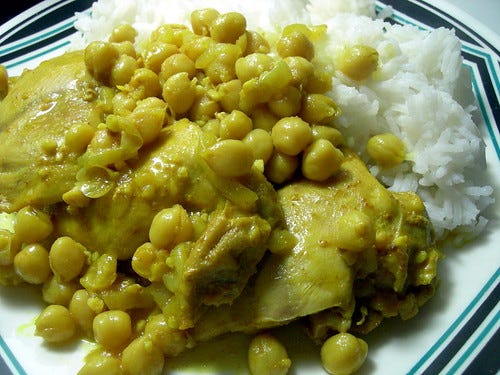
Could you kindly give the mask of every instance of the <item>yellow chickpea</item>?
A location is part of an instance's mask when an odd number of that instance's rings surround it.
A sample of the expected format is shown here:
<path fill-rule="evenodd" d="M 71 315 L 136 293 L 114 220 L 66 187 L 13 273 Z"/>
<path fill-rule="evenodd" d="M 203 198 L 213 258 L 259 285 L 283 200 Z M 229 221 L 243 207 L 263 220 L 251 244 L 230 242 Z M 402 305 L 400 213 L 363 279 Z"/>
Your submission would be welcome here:
<path fill-rule="evenodd" d="M 196 97 L 191 108 L 189 109 L 188 113 L 188 117 L 191 121 L 198 122 L 196 121 L 206 122 L 209 120 L 214 118 L 217 112 L 220 112 L 220 104 L 205 94 L 200 97 Z"/>
<path fill-rule="evenodd" d="M 304 148 L 308 146 L 312 139 L 312 131 L 310 125 L 299 117 L 286 117 L 279 120 L 272 129 L 271 133 L 273 144 L 277 151 L 287 155 L 294 156 L 299 154 Z"/>
<path fill-rule="evenodd" d="M 143 99 L 149 97 L 159 97 L 161 93 L 162 89 L 160 84 L 158 75 L 150 69 L 144 68 L 139 68 L 134 71 L 134 73 L 127 86 L 131 89 L 130 95 L 136 100 Z"/>
<path fill-rule="evenodd" d="M 304 152 L 302 163 L 302 173 L 307 178 L 314 181 L 324 181 L 338 172 L 344 159 L 344 154 L 329 141 L 324 139 L 320 139 L 313 142 Z"/>
<path fill-rule="evenodd" d="M 221 97 L 219 102 L 223 110 L 228 113 L 234 110 L 239 110 L 239 101 L 240 93 L 242 86 L 241 80 L 234 79 L 227 82 L 222 83 L 218 85 L 217 90 Z"/>
<path fill-rule="evenodd" d="M 168 106 L 173 112 L 177 116 L 184 114 L 191 108 L 196 98 L 196 86 L 193 80 L 190 79 L 188 73 L 183 72 L 172 75 L 163 85 L 162 96 Z"/>
<path fill-rule="evenodd" d="M 202 9 L 196 10 L 191 13 L 190 19 L 192 28 L 195 34 L 206 36 L 209 35 L 211 25 L 216 18 L 220 15 L 218 11 L 214 9 L 209 8 Z"/>
<path fill-rule="evenodd" d="M 87 259 L 85 254 L 86 248 L 82 245 L 69 237 L 60 237 L 55 240 L 51 247 L 49 255 L 50 267 L 54 273 L 54 275 L 63 281 L 68 281 L 73 279 L 80 275 Z"/>
<path fill-rule="evenodd" d="M 151 42 L 143 53 L 143 59 L 145 67 L 157 73 L 161 71 L 162 64 L 168 57 L 178 53 L 179 49 L 175 44 L 159 42 Z"/>
<path fill-rule="evenodd" d="M 182 53 L 176 53 L 166 58 L 162 64 L 160 74 L 159 73 L 160 80 L 165 81 L 174 74 L 183 72 L 187 73 L 189 78 L 193 78 L 196 73 L 195 63 L 186 55 Z"/>
<path fill-rule="evenodd" d="M 142 375 L 146 374 L 151 375 L 162 375 L 165 360 L 164 356 L 160 349 L 152 342 L 152 340 L 146 337 L 139 337 L 132 341 L 124 350 L 122 354 L 122 369 L 125 374 L 130 375 Z"/>
<path fill-rule="evenodd" d="M 245 17 L 241 14 L 236 12 L 230 12 L 228 13 L 222 14 L 215 18 L 209 27 L 210 35 L 215 41 L 222 43 L 235 43 L 239 37 L 245 33 L 246 29 L 246 21 Z"/>
<path fill-rule="evenodd" d="M 80 280 L 81 285 L 86 289 L 90 291 L 101 291 L 111 286 L 116 279 L 117 275 L 116 271 L 117 263 L 117 258 L 112 255 L 104 253 L 92 262 L 87 270 Z"/>
<path fill-rule="evenodd" d="M 361 211 L 352 209 L 346 212 L 336 220 L 336 228 L 341 228 L 333 233 L 335 244 L 339 249 L 355 252 L 361 252 L 373 246 L 375 242 L 375 232 L 373 220 L 368 215 Z"/>
<path fill-rule="evenodd" d="M 156 346 L 168 357 L 174 357 L 183 352 L 190 343 L 189 337 L 186 331 L 181 330 L 170 327 L 164 315 L 160 313 L 156 315 L 150 315 L 146 324 L 144 332 L 145 337 L 149 337 Z"/>
<path fill-rule="evenodd" d="M 327 140 L 332 143 L 336 147 L 344 143 L 343 135 L 339 130 L 330 126 L 316 125 L 311 126 L 312 132 L 313 141 L 320 140 L 318 139 L 323 139 Z"/>
<path fill-rule="evenodd" d="M 270 47 L 268 42 L 260 33 L 253 31 L 246 31 L 247 40 L 247 44 L 246 49 L 244 55 L 249 55 L 253 53 L 262 53 L 266 54 L 270 52 Z"/>
<path fill-rule="evenodd" d="M 278 53 L 281 57 L 296 56 L 304 57 L 306 59 L 310 61 L 314 56 L 314 45 L 307 36 L 303 32 L 297 31 L 293 31 L 286 35 L 281 36 L 281 37 L 276 44 L 276 46 Z"/>
<path fill-rule="evenodd" d="M 245 143 L 240 140 L 226 139 L 218 142 L 207 150 L 203 155 L 203 157 L 211 169 L 220 176 L 225 177 L 240 177 L 250 173 L 254 160 L 251 148 Z"/>
<path fill-rule="evenodd" d="M 265 164 L 270 158 L 273 152 L 273 145 L 272 138 L 269 132 L 265 130 L 261 129 L 253 129 L 243 138 L 243 142 L 249 145 L 252 151 L 255 160 L 263 160 Z"/>
<path fill-rule="evenodd" d="M 135 71 L 138 67 L 137 61 L 132 57 L 123 53 L 116 61 L 114 65 L 111 70 L 110 79 L 111 85 L 116 86 L 123 85 L 129 82 Z"/>
<path fill-rule="evenodd" d="M 298 114 L 301 108 L 301 100 L 302 95 L 299 89 L 293 86 L 287 86 L 281 96 L 277 99 L 268 102 L 268 105 L 271 111 L 279 117 L 287 117 L 294 116 Z"/>
<path fill-rule="evenodd" d="M 316 94 L 308 94 L 303 98 L 301 111 L 300 112 L 300 116 L 306 121 L 312 124 L 325 125 L 329 125 L 334 119 L 340 115 L 340 110 L 336 103 L 332 99 L 325 95 L 321 94 Z"/>
<path fill-rule="evenodd" d="M 18 238 L 25 243 L 29 243 L 40 242 L 49 236 L 54 228 L 49 215 L 38 209 L 28 206 L 27 207 L 21 208 L 16 215 L 14 226 L 14 230 Z"/>
<path fill-rule="evenodd" d="M 361 367 L 365 360 L 367 355 L 368 347 L 365 341 L 357 338 L 351 334 L 347 333 L 339 333 L 326 340 L 321 349 L 321 359 L 323 366 L 328 373 L 334 375 L 350 375 L 356 372 Z"/>
<path fill-rule="evenodd" d="M 385 133 L 383 134 L 376 135 L 370 138 L 367 144 L 367 152 L 371 158 L 373 158 L 377 164 L 384 168 L 388 168 L 396 166 L 403 162 L 406 156 L 406 149 L 404 144 L 400 138 L 391 133 Z"/>
<path fill-rule="evenodd" d="M 32 284 L 41 284 L 47 280 L 50 276 L 49 255 L 48 251 L 42 246 L 38 244 L 31 244 L 24 247 L 20 252 L 15 255 L 13 264 L 15 272 L 25 281 Z"/>
<path fill-rule="evenodd" d="M 49 305 L 40 313 L 35 322 L 35 335 L 42 337 L 46 341 L 52 343 L 58 343 L 67 341 L 75 335 L 76 330 L 76 326 L 71 316 L 69 311 L 66 307 L 59 305 Z"/>
<path fill-rule="evenodd" d="M 225 139 L 242 139 L 252 130 L 253 126 L 252 121 L 247 115 L 242 112 L 238 110 L 234 110 L 229 114 L 223 117 L 220 122 L 220 126 L 219 130 L 220 138 Z"/>
<path fill-rule="evenodd" d="M 93 320 L 93 333 L 96 342 L 101 345 L 107 350 L 114 352 L 121 350 L 129 343 L 132 333 L 132 325 L 130 316 L 127 312 L 119 310 L 108 310 L 110 311 L 105 311 L 97 315 Z"/>
<path fill-rule="evenodd" d="M 364 45 L 354 45 L 343 48 L 336 60 L 336 67 L 351 79 L 359 81 L 369 78 L 373 72 L 377 69 L 378 63 L 378 51 L 372 47 Z"/>
<path fill-rule="evenodd" d="M 308 81 L 309 77 L 313 75 L 314 71 L 314 67 L 312 63 L 308 60 L 303 57 L 299 56 L 288 56 L 283 59 L 289 67 L 292 74 L 292 79 L 291 84 L 296 85 L 304 84 Z"/>
<path fill-rule="evenodd" d="M 111 71 L 115 63 L 119 56 L 119 50 L 111 43 L 99 41 L 94 41 L 87 46 L 84 53 L 84 59 L 87 70 L 98 80 L 105 83 L 109 82 Z"/>
<path fill-rule="evenodd" d="M 134 27 L 129 24 L 120 24 L 113 29 L 109 39 L 110 42 L 117 42 L 117 43 L 125 41 L 134 42 L 137 35 L 137 32 Z"/>
<path fill-rule="evenodd" d="M 140 134 L 145 145 L 151 143 L 156 140 L 162 129 L 165 121 L 166 112 L 167 106 L 165 102 L 158 98 L 154 97 L 149 97 L 142 100 L 138 101 L 136 107 L 131 115 L 136 127 Z"/>
<path fill-rule="evenodd" d="M 81 287 L 77 282 L 63 282 L 59 280 L 54 275 L 44 282 L 42 288 L 42 296 L 44 301 L 50 304 L 54 304 L 68 306 L 74 293 Z"/>
<path fill-rule="evenodd" d="M 95 130 L 91 125 L 85 124 L 79 124 L 70 128 L 66 133 L 64 138 L 65 144 L 68 148 L 70 152 L 83 153 L 94 136 Z"/>
<path fill-rule="evenodd" d="M 268 334 L 260 334 L 255 336 L 250 343 L 248 351 L 248 360 L 250 371 L 252 375 L 286 375 L 291 365 L 291 361 L 289 358 L 285 348 L 276 338 Z"/>
<path fill-rule="evenodd" d="M 298 160 L 297 156 L 293 156 L 281 153 L 275 151 L 265 166 L 265 175 L 271 182 L 275 183 L 280 184 L 290 179 L 294 174 L 298 166 Z"/>
<path fill-rule="evenodd" d="M 266 107 L 263 106 L 255 108 L 251 114 L 252 121 L 253 119 L 254 128 L 262 129 L 270 132 L 279 119 L 277 116 Z"/>
<path fill-rule="evenodd" d="M 75 322 L 86 335 L 90 337 L 93 335 L 93 321 L 97 313 L 90 307 L 89 302 L 90 294 L 84 289 L 80 289 L 75 292 L 72 297 L 68 308 L 72 317 Z"/>
<path fill-rule="evenodd" d="M 260 53 L 252 53 L 254 54 L 247 55 L 236 60 L 235 67 L 236 76 L 243 83 L 253 78 L 257 78 L 264 72 L 270 70 L 273 66 L 274 61 L 272 57 L 266 54 Z"/>
<path fill-rule="evenodd" d="M 180 205 L 177 204 L 173 206 L 162 210 L 155 215 L 151 224 L 149 232 L 150 241 L 156 248 L 170 250 L 179 243 L 190 240 L 193 234 L 193 228 L 192 223 L 186 210 Z"/>
<path fill-rule="evenodd" d="M 134 271 L 140 276 L 153 282 L 158 281 L 162 281 L 163 276 L 167 270 L 167 267 L 165 262 L 169 252 L 156 248 L 151 242 L 147 242 L 137 248 L 132 258 L 131 265 Z"/>

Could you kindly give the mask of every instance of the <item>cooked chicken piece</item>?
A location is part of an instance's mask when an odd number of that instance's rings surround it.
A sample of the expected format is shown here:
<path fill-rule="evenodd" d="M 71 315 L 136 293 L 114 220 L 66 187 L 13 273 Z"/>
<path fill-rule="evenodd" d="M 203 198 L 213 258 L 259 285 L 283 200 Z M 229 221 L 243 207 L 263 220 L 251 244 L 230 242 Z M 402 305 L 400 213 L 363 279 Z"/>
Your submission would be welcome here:
<path fill-rule="evenodd" d="M 312 335 L 317 338 L 322 338 L 328 330 L 346 330 L 354 327 L 353 316 L 363 305 L 356 300 L 371 294 L 370 299 L 382 304 L 385 295 L 397 296 L 409 307 L 407 298 L 422 286 L 425 293 L 429 294 L 426 287 L 432 285 L 436 274 L 437 253 L 432 243 L 431 228 L 421 201 L 415 194 L 405 193 L 404 197 L 387 191 L 368 171 L 363 162 L 347 150 L 346 157 L 338 176 L 322 184 L 304 180 L 285 186 L 278 193 L 288 228 L 298 238 L 298 243 L 290 254 L 284 256 L 273 254 L 263 260 L 259 273 L 232 304 L 210 309 L 199 320 L 192 333 L 196 340 L 204 341 L 228 331 L 241 331 L 248 332 L 284 324 L 298 318 L 317 313 L 323 315 L 312 318 Z M 370 283 L 371 290 L 360 288 L 355 286 L 360 279 Z M 412 309 L 417 309 L 420 304 L 414 297 Z"/>
<path fill-rule="evenodd" d="M 73 186 L 78 168 L 76 161 L 78 155 L 64 150 L 64 136 L 68 129 L 78 124 L 89 124 L 94 113 L 96 83 L 86 71 L 82 51 L 65 54 L 42 64 L 32 71 L 25 71 L 10 88 L 9 94 L 0 103 L 0 143 L 1 147 L 0 160 L 0 211 L 13 212 L 27 205 L 46 205 L 60 201 L 62 194 Z"/>

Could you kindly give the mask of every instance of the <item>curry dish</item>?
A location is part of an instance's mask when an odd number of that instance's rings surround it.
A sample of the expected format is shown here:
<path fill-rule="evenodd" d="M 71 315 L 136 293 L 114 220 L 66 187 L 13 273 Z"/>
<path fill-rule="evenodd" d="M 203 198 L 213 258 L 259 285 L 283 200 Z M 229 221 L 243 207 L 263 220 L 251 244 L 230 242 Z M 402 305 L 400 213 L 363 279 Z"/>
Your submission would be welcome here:
<path fill-rule="evenodd" d="M 115 29 L 107 41 L 93 42 L 83 51 L 68 52 L 7 81 L 0 106 L 0 210 L 13 216 L 13 230 L 0 229 L 0 280 L 3 285 L 38 284 L 47 306 L 36 320 L 36 334 L 53 344 L 83 337 L 99 344 L 79 374 L 160 374 L 165 360 L 226 332 L 245 332 L 256 336 L 249 350 L 249 367 L 253 374 L 286 374 L 291 364 L 284 347 L 265 331 L 300 319 L 313 339 L 321 345 L 323 366 L 332 374 L 352 373 L 363 363 L 368 347 L 359 337 L 379 326 L 384 318 L 400 316 L 403 320 L 413 317 L 434 292 L 439 256 L 424 206 L 416 193 L 391 193 L 373 177 L 334 125 L 341 110 L 325 93 L 331 88 L 330 73 L 315 61 L 315 49 L 326 31 L 322 26 L 289 25 L 278 38 L 247 30 L 245 18 L 239 13 L 220 14 L 211 8 L 192 12 L 192 29 L 178 25 L 159 26 L 141 50 L 134 48 L 135 29 L 125 24 Z M 350 46 L 334 67 L 355 80 L 363 80 L 377 69 L 377 51 L 365 46 Z M 372 138 L 369 153 L 384 168 L 404 161 L 404 144 L 389 133 Z"/>

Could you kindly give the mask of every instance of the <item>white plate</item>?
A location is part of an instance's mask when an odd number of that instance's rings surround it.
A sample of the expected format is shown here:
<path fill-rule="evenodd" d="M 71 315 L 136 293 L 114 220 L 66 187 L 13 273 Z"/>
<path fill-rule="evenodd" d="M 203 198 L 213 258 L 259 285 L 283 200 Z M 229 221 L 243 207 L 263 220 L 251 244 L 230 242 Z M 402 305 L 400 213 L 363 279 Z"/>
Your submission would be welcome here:
<path fill-rule="evenodd" d="M 500 240 L 499 212 L 500 200 L 497 189 L 496 202 L 486 214 L 490 220 L 489 226 L 480 239 L 465 247 L 448 251 L 440 269 L 441 285 L 435 297 L 425 306 L 417 317 L 403 324 L 398 320 L 388 321 L 368 337 L 369 358 L 359 374 L 450 374 L 463 373 L 474 374 L 497 373 L 500 368 L 498 349 L 500 342 L 500 256 L 498 251 Z M 477 99 L 479 110 L 475 119 L 486 142 L 486 158 L 494 188 L 500 187 L 500 138 L 499 134 L 500 120 L 499 92 L 500 88 L 498 37 L 462 12 L 442 3 L 437 7 L 420 0 L 384 0 L 376 3 L 380 10 L 385 4 L 392 5 L 395 11 L 392 20 L 398 23 L 410 23 L 426 29 L 440 26 L 453 27 L 463 43 L 465 62 L 473 77 L 473 89 Z M 0 374 L 75 374 L 82 365 L 83 356 L 92 346 L 86 342 L 55 349 L 44 345 L 41 339 L 33 336 L 33 320 L 42 306 L 41 298 L 31 288 L 0 288 Z M 26 67 L 34 67 L 42 60 L 61 53 L 69 42 L 68 37 L 73 31 L 74 12 L 87 8 L 91 1 L 48 0 L 13 19 L 0 27 L 0 62 L 8 67 L 10 75 L 18 74 Z M 194 368 L 193 372 L 242 373 L 245 367 L 245 340 L 224 338 L 200 351 L 190 354 L 189 359 Z M 285 336 L 290 355 L 295 362 L 292 374 L 325 374 L 320 366 L 318 353 L 297 330 L 286 330 L 278 334 Z M 171 369 L 179 368 L 181 361 L 173 361 Z"/>

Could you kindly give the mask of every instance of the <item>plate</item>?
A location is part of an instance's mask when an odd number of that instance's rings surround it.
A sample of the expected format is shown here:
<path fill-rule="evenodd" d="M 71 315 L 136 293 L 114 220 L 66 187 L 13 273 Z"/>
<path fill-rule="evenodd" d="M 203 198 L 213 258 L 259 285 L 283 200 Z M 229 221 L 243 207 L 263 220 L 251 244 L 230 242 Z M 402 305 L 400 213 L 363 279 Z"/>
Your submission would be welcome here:
<path fill-rule="evenodd" d="M 359 374 L 475 374 L 497 373 L 500 368 L 498 349 L 500 345 L 500 256 L 497 249 L 500 238 L 499 222 L 500 200 L 498 189 L 495 193 L 496 202 L 485 214 L 490 220 L 489 226 L 479 239 L 460 248 L 445 249 L 446 259 L 442 262 L 440 272 L 440 286 L 436 295 L 415 318 L 402 324 L 399 320 L 390 320 L 366 338 L 370 348 L 368 359 Z M 424 29 L 440 27 L 455 28 L 457 36 L 462 40 L 464 61 L 472 76 L 472 86 L 478 105 L 474 120 L 479 127 L 486 144 L 486 158 L 492 185 L 500 188 L 500 138 L 499 134 L 500 120 L 499 92 L 500 88 L 500 64 L 498 36 L 456 8 L 439 2 L 384 0 L 377 2 L 377 11 L 390 4 L 394 11 L 390 21 L 401 24 L 412 24 Z M 83 362 L 83 357 L 92 347 L 91 343 L 81 342 L 58 348 L 46 347 L 39 338 L 33 336 L 33 322 L 43 303 L 33 288 L 21 287 L 17 288 L 0 288 L 0 374 L 76 374 Z M 7 67 L 11 75 L 19 74 L 23 69 L 33 67 L 43 60 L 63 52 L 73 32 L 74 11 L 85 11 L 92 1 L 49 0 L 40 3 L 0 26 L 0 62 Z M 181 358 L 169 364 L 170 374 L 189 363 L 194 373 L 207 372 L 242 373 L 245 366 L 244 350 L 246 343 L 244 337 L 222 337 L 209 346 L 195 350 L 188 359 Z M 318 352 L 297 329 L 277 331 L 286 340 L 291 358 L 296 361 L 293 374 L 325 374 L 320 366 Z"/>

